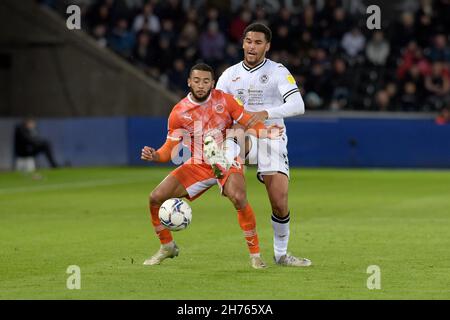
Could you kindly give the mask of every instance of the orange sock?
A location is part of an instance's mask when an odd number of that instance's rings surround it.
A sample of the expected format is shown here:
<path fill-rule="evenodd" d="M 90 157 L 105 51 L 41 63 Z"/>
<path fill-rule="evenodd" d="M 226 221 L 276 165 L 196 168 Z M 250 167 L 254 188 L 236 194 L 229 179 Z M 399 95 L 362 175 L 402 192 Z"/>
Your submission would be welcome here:
<path fill-rule="evenodd" d="M 160 240 L 161 244 L 165 244 L 169 243 L 174 240 L 173 239 L 170 231 L 163 226 L 160 222 L 158 214 L 160 206 L 150 206 L 151 218 L 154 229 L 156 233 Z"/>
<path fill-rule="evenodd" d="M 249 250 L 251 254 L 259 254 L 260 250 L 259 246 L 259 242 L 256 230 L 256 221 L 255 216 L 253 210 L 249 203 L 243 208 L 238 211 L 238 219 L 240 226 L 243 231 Z"/>

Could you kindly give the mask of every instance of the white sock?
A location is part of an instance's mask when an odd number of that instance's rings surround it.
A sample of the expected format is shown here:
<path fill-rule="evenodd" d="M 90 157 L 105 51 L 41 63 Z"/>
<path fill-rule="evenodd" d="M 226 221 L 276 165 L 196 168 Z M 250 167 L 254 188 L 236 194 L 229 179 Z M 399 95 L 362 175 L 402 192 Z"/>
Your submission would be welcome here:
<path fill-rule="evenodd" d="M 290 232 L 289 229 L 290 221 L 290 217 L 289 212 L 287 217 L 281 218 L 272 213 L 272 225 L 274 233 L 274 253 L 276 261 L 278 261 L 280 257 L 287 254 L 287 249 L 289 240 L 289 236 Z"/>
<path fill-rule="evenodd" d="M 225 156 L 230 163 L 232 163 L 239 154 L 240 152 L 240 147 L 236 140 L 233 138 L 227 138 L 224 146 Z"/>
<path fill-rule="evenodd" d="M 164 244 L 161 245 L 162 247 L 168 249 L 172 249 L 175 245 L 174 241 L 171 241 L 171 242 Z"/>

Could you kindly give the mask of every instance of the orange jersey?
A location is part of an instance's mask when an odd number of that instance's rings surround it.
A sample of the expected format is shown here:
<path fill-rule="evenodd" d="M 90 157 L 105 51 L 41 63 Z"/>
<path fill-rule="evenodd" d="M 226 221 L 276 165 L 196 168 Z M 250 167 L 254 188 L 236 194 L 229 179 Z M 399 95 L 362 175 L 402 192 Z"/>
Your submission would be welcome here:
<path fill-rule="evenodd" d="M 168 119 L 168 140 L 177 141 L 183 140 L 183 144 L 189 147 L 194 158 L 201 159 L 203 151 L 203 139 L 208 134 L 214 135 L 216 139 L 220 136 L 225 138 L 226 130 L 233 126 L 233 120 L 240 121 L 244 114 L 244 108 L 232 95 L 213 89 L 208 99 L 202 103 L 198 103 L 192 100 L 190 94 L 175 105 Z"/>
<path fill-rule="evenodd" d="M 213 135 L 216 140 L 221 140 L 226 137 L 226 130 L 231 128 L 234 121 L 246 126 L 252 116 L 244 112 L 243 104 L 231 95 L 218 90 L 213 89 L 207 100 L 201 103 L 195 102 L 189 95 L 176 104 L 169 116 L 167 141 L 157 152 L 160 156 L 160 162 L 165 162 L 170 160 L 172 150 L 181 140 L 185 146 L 190 147 L 191 155 L 194 159 L 203 161 L 203 142 L 205 135 Z M 258 130 L 267 128 L 260 122 L 251 128 Z"/>

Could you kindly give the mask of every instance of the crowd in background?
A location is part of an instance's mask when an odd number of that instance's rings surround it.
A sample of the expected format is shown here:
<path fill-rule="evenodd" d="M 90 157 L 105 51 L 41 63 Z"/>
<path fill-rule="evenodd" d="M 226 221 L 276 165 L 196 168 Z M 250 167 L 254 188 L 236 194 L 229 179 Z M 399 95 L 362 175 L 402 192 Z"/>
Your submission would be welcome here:
<path fill-rule="evenodd" d="M 296 79 L 308 109 L 325 110 L 433 111 L 440 111 L 450 104 L 450 47 L 449 43 L 450 25 L 447 20 L 450 15 L 450 0 L 420 0 L 416 9 L 401 12 L 393 21 L 383 21 L 382 30 L 369 30 L 366 26 L 367 15 L 365 10 L 350 10 L 338 0 L 322 1 L 311 1 L 296 12 L 285 7 L 269 10 L 256 1 L 108 0 L 77 1 L 82 4 L 83 28 L 95 38 L 99 46 L 108 47 L 180 96 L 186 94 L 186 80 L 190 66 L 200 60 L 212 65 L 219 76 L 225 68 L 242 60 L 242 35 L 246 26 L 253 22 L 263 22 L 272 29 L 273 38 L 268 58 L 286 65 Z"/>

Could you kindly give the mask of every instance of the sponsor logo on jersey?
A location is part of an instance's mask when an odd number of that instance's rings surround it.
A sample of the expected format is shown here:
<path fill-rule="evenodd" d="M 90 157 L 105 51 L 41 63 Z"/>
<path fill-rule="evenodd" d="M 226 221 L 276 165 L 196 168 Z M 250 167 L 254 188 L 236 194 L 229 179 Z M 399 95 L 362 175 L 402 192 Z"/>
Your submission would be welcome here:
<path fill-rule="evenodd" d="M 192 118 L 191 114 L 187 113 L 189 112 L 184 112 L 182 115 L 183 118 L 188 120 L 192 120 Z"/>
<path fill-rule="evenodd" d="M 290 73 L 287 77 L 288 82 L 291 84 L 295 84 L 296 82 L 294 77 L 293 77 Z"/>
<path fill-rule="evenodd" d="M 269 79 L 268 75 L 265 74 L 261 76 L 260 79 L 259 79 L 261 83 L 265 84 L 267 83 Z"/>
<path fill-rule="evenodd" d="M 237 77 L 234 79 L 232 79 L 232 82 L 235 82 L 241 79 L 241 77 Z"/>
<path fill-rule="evenodd" d="M 243 103 L 240 97 L 234 97 L 235 101 L 241 106 L 243 106 Z"/>

